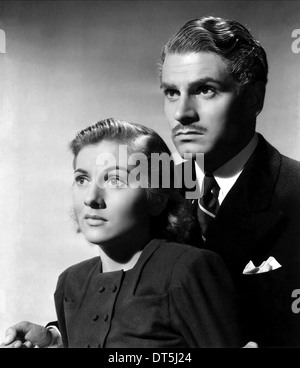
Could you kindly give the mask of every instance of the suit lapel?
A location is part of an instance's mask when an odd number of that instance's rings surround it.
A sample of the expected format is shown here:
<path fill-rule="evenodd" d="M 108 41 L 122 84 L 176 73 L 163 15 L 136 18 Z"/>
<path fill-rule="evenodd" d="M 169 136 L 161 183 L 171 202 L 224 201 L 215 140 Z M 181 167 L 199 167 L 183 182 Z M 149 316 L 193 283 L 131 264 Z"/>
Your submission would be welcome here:
<path fill-rule="evenodd" d="M 281 230 L 285 220 L 284 214 L 275 208 L 272 208 L 272 198 L 280 167 L 281 161 L 281 155 L 260 136 L 259 142 L 256 149 L 239 178 L 224 200 L 221 206 L 216 219 L 214 223 L 209 230 L 207 237 L 206 247 L 219 253 L 230 267 L 241 272 L 250 259 L 254 262 L 259 260 L 269 249 L 272 245 L 271 238 L 276 237 Z"/>

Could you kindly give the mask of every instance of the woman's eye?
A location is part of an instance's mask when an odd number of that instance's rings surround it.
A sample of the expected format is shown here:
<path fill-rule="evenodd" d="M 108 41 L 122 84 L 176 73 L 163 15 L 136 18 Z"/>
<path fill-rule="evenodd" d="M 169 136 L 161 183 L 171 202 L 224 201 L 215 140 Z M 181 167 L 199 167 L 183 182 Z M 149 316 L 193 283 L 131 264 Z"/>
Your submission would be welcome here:
<path fill-rule="evenodd" d="M 127 184 L 118 177 L 111 177 L 106 180 L 106 187 L 111 188 L 126 188 L 127 186 Z"/>
<path fill-rule="evenodd" d="M 88 182 L 89 182 L 87 178 L 80 176 L 79 176 L 75 178 L 75 181 L 77 185 L 82 186 L 88 184 Z"/>

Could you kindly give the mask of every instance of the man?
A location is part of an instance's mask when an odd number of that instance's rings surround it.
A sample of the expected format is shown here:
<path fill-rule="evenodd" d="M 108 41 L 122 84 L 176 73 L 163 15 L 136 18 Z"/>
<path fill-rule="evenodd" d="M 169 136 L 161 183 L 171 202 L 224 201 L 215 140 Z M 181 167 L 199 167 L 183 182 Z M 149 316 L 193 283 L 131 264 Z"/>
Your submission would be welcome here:
<path fill-rule="evenodd" d="M 204 178 L 216 185 L 207 192 L 214 204 L 207 210 L 201 199 L 195 201 L 202 233 L 199 237 L 199 245 L 219 253 L 226 262 L 236 284 L 241 305 L 241 325 L 246 343 L 251 340 L 257 342 L 259 346 L 300 346 L 300 316 L 292 311 L 292 292 L 300 287 L 300 164 L 283 156 L 255 132 L 257 116 L 263 108 L 268 69 L 266 54 L 262 47 L 240 23 L 212 17 L 187 22 L 169 41 L 164 48 L 161 58 L 161 88 L 165 96 L 165 113 L 171 127 L 173 140 L 180 154 L 191 153 L 195 159 L 198 153 L 204 153 L 204 172 L 196 166 L 197 179 L 201 186 Z M 17 331 L 24 336 L 35 329 L 33 325 L 18 325 L 8 333 L 7 345 L 13 340 Z M 262 268 L 247 266 L 250 260 L 257 266 L 274 256 Z M 209 226 L 203 221 L 204 217 L 211 219 Z M 43 344 L 47 345 L 50 339 L 44 337 Z"/>
<path fill-rule="evenodd" d="M 244 26 L 235 21 L 212 17 L 188 21 L 168 42 L 162 51 L 160 72 L 161 88 L 165 96 L 165 113 L 171 128 L 173 141 L 180 155 L 190 152 L 194 158 L 197 153 L 204 153 L 204 171 L 196 167 L 197 179 L 201 186 L 204 179 L 213 186 L 207 191 L 213 204 L 208 210 L 203 198 L 196 203 L 202 235 L 199 239 L 199 245 L 219 253 L 225 261 L 236 283 L 241 310 L 241 325 L 246 341 L 251 340 L 257 342 L 259 346 L 300 346 L 300 316 L 292 311 L 293 291 L 300 288 L 300 163 L 283 156 L 259 134 L 255 132 L 257 116 L 263 108 L 268 69 L 265 51 Z M 211 220 L 208 225 L 204 218 Z M 256 267 L 264 263 L 261 268 Z"/>

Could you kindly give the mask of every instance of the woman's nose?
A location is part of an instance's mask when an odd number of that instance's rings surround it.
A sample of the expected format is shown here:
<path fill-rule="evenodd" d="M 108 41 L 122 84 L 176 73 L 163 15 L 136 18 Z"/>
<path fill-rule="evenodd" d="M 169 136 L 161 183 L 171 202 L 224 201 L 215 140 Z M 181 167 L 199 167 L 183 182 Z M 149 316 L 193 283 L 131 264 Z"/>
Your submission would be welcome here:
<path fill-rule="evenodd" d="M 88 190 L 84 199 L 84 202 L 86 206 L 97 209 L 102 208 L 106 208 L 105 203 L 103 195 L 103 189 L 98 186 L 96 182 L 91 184 Z"/>
<path fill-rule="evenodd" d="M 199 116 L 195 105 L 195 101 L 193 101 L 193 97 L 189 96 L 181 96 L 174 112 L 174 119 L 181 123 L 183 125 L 185 125 L 190 124 L 199 120 Z"/>

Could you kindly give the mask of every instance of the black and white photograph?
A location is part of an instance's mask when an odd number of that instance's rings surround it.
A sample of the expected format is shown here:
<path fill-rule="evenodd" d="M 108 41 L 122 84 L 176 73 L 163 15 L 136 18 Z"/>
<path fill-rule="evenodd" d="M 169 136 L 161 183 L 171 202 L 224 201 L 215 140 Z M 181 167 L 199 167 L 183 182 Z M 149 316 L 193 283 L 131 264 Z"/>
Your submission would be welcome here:
<path fill-rule="evenodd" d="M 0 189 L 0 348 L 113 348 L 105 360 L 109 363 L 192 363 L 192 355 L 187 348 L 300 348 L 300 1 L 182 1 L 139 0 L 37 1 L 0 1 L 0 167 L 2 178 Z M 122 353 L 121 348 L 150 348 L 134 355 Z M 177 349 L 168 355 L 160 354 L 161 349 Z"/>

